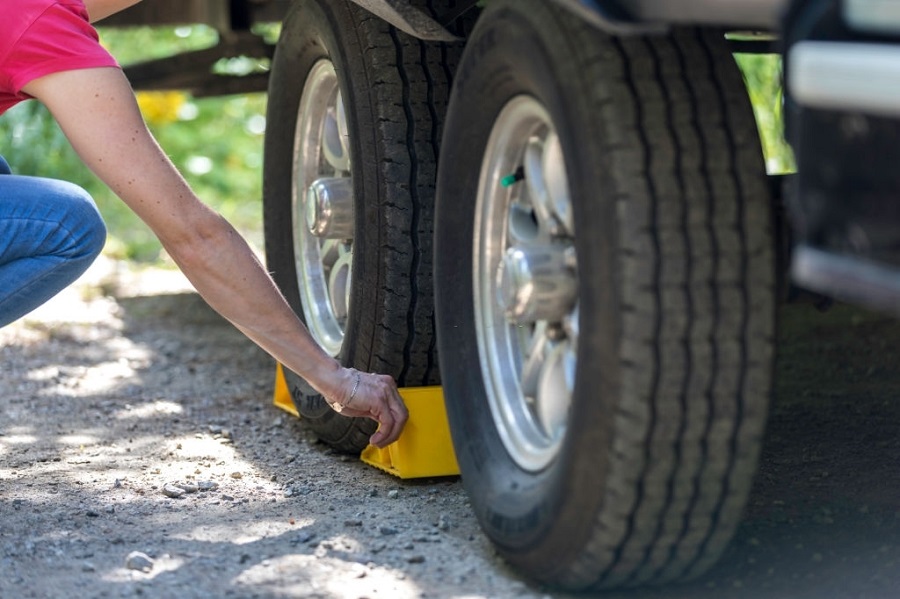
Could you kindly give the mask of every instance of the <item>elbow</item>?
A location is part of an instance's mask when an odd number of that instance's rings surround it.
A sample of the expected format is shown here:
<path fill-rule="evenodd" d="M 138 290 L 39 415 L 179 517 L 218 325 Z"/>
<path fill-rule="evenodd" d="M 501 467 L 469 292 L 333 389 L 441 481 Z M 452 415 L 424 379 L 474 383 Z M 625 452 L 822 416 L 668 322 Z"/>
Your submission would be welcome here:
<path fill-rule="evenodd" d="M 176 263 L 186 274 L 199 269 L 206 269 L 212 264 L 222 260 L 237 233 L 221 215 L 209 212 L 198 218 L 185 220 L 184 226 L 172 234 L 161 235 L 160 239 L 165 249 Z"/>

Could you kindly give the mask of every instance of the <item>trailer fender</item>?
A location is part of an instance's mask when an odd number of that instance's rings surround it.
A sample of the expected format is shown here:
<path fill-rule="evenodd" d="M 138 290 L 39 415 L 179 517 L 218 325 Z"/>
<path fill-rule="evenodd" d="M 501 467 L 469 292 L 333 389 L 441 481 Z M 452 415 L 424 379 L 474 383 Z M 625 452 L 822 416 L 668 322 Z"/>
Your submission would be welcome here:
<path fill-rule="evenodd" d="M 430 41 L 443 41 L 447 42 L 460 41 L 459 37 L 451 33 L 433 18 L 418 7 L 412 6 L 408 0 L 352 0 L 353 2 L 408 34 L 420 39 Z"/>

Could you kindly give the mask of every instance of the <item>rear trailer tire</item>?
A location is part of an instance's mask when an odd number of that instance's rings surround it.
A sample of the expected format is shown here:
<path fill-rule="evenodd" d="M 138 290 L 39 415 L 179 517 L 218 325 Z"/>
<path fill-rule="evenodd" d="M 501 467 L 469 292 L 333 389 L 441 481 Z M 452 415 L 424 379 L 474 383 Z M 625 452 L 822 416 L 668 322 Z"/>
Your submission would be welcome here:
<path fill-rule="evenodd" d="M 436 217 L 436 294 L 439 352 L 451 432 L 464 483 L 481 526 L 509 562 L 540 582 L 570 589 L 600 589 L 681 580 L 702 574 L 718 557 L 738 524 L 756 467 L 771 386 L 775 300 L 774 249 L 767 181 L 755 122 L 744 85 L 721 31 L 679 29 L 660 37 L 609 37 L 550 4 L 535 0 L 491 1 L 466 46 L 450 103 L 439 172 Z"/>
<path fill-rule="evenodd" d="M 400 386 L 440 384 L 433 326 L 432 251 L 433 199 L 439 141 L 451 77 L 461 47 L 422 42 L 406 35 L 347 0 L 297 0 L 286 18 L 275 54 L 270 81 L 264 168 L 264 217 L 267 265 L 288 301 L 321 345 L 346 366 L 393 375 Z M 342 451 L 357 452 L 365 447 L 376 423 L 367 419 L 349 419 L 333 412 L 302 378 L 286 370 L 286 379 L 294 402 L 305 423 L 325 442 Z M 311 186 L 318 190 L 313 202 L 308 194 Z"/>

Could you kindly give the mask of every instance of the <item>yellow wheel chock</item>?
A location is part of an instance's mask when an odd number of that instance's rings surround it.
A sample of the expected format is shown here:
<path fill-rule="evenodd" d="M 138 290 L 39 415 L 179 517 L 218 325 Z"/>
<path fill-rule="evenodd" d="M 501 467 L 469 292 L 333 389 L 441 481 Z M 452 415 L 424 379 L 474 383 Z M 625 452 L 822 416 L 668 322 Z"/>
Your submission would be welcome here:
<path fill-rule="evenodd" d="M 453 448 L 445 410 L 442 388 L 438 386 L 402 388 L 399 391 L 409 411 L 409 419 L 403 432 L 396 442 L 383 449 L 371 445 L 364 449 L 360 457 L 363 462 L 404 479 L 459 475 L 459 470 Z M 275 406 L 295 416 L 300 416 L 293 402 L 283 374 L 282 366 L 277 364 L 274 397 Z"/>

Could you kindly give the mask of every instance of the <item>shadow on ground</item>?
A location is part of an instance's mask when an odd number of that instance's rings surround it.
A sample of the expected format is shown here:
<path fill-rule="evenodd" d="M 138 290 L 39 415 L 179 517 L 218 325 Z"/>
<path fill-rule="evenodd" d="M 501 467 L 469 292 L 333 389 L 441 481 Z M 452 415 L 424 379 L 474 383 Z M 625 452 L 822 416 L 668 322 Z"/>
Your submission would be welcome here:
<path fill-rule="evenodd" d="M 542 597 L 546 591 L 524 585 L 498 559 L 479 532 L 457 479 L 402 482 L 320 447 L 295 420 L 271 407 L 272 361 L 214 313 L 193 293 L 119 299 L 106 316 L 48 325 L 33 324 L 2 340 L 0 389 L 0 569 L 0 597 L 110 596 L 247 597 Z M 900 324 L 890 319 L 840 305 L 824 315 L 802 304 L 782 309 L 777 387 L 759 474 L 744 521 L 720 563 L 702 579 L 685 585 L 605 595 L 634 598 L 886 598 L 900 595 L 900 367 Z M 162 495 L 163 484 L 175 480 L 215 480 L 220 488 L 174 500 Z M 140 550 L 156 560 L 149 574 L 124 569 L 124 556 Z"/>

